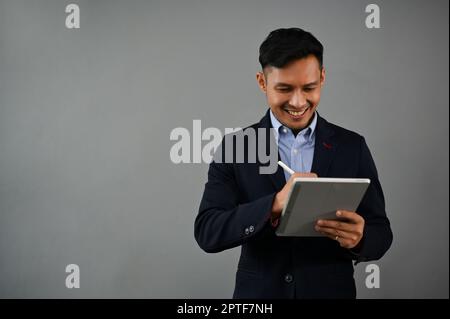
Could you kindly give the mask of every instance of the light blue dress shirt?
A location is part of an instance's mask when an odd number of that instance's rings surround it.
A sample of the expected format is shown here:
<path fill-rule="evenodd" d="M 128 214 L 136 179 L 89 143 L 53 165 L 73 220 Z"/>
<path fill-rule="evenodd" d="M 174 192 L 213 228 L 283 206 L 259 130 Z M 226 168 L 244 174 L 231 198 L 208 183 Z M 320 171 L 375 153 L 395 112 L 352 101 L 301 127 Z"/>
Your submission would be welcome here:
<path fill-rule="evenodd" d="M 282 161 L 296 172 L 300 172 L 307 173 L 311 172 L 313 158 L 314 154 L 315 138 L 315 130 L 317 122 L 317 112 L 314 113 L 314 117 L 310 125 L 302 130 L 295 136 L 290 128 L 286 127 L 278 121 L 270 109 L 270 115 L 272 126 L 275 130 L 275 140 L 277 141 L 279 154 Z M 286 181 L 290 178 L 290 174 L 284 171 Z"/>

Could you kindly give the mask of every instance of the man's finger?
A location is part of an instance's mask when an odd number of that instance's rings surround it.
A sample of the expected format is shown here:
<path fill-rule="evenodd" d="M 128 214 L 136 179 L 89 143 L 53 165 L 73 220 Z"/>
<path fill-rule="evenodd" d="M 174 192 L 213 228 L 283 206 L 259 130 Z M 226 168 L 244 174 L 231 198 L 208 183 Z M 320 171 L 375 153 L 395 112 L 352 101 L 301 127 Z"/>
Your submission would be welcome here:
<path fill-rule="evenodd" d="M 356 232 L 356 227 L 358 227 L 354 224 L 351 224 L 347 222 L 342 221 L 330 220 L 317 220 L 317 225 L 321 227 L 325 227 L 334 228 L 342 231 L 355 232 Z"/>
<path fill-rule="evenodd" d="M 307 173 L 297 172 L 293 174 L 292 174 L 290 178 L 292 179 L 300 177 L 317 177 L 317 174 L 315 173 Z"/>
<path fill-rule="evenodd" d="M 353 248 L 355 245 L 355 240 L 346 238 L 343 235 L 342 237 L 338 235 L 332 235 L 331 233 L 323 231 L 318 231 L 327 237 L 338 242 L 341 247 L 346 248 Z"/>
<path fill-rule="evenodd" d="M 336 216 L 339 216 L 337 217 L 347 219 L 355 223 L 357 223 L 362 221 L 363 219 L 360 215 L 354 212 L 352 212 L 344 210 L 339 210 L 336 212 Z"/>
<path fill-rule="evenodd" d="M 334 236 L 324 232 L 320 232 L 324 235 L 329 238 L 338 242 L 341 247 L 348 248 L 352 248 L 354 247 L 354 243 L 352 240 L 337 236 Z"/>
<path fill-rule="evenodd" d="M 353 248 L 355 246 L 353 241 L 347 239 L 339 238 L 337 240 L 339 243 L 341 247 L 346 248 Z"/>
<path fill-rule="evenodd" d="M 317 226 L 315 227 L 316 231 L 317 231 L 322 233 L 333 239 L 336 239 L 336 237 L 355 241 L 357 240 L 357 234 L 350 232 L 338 230 L 334 228 L 333 228 Z"/>

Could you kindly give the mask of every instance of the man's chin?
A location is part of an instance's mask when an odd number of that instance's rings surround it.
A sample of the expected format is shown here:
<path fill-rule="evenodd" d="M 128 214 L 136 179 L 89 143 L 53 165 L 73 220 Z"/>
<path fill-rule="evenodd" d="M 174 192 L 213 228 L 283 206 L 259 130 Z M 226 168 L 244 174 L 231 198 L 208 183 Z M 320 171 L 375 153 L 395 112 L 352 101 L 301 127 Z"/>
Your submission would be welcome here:
<path fill-rule="evenodd" d="M 286 123 L 289 128 L 293 130 L 298 130 L 298 131 L 303 129 L 306 127 L 307 127 L 311 120 L 311 118 L 307 118 L 309 119 L 301 119 L 297 120 L 289 119 Z"/>

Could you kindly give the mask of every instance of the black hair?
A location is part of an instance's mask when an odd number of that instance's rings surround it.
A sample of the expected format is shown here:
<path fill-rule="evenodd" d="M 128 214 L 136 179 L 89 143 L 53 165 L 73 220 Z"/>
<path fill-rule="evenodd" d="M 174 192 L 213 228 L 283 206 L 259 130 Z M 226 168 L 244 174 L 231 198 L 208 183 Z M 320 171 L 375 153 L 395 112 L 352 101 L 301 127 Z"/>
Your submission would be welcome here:
<path fill-rule="evenodd" d="M 272 66 L 278 68 L 282 68 L 291 62 L 298 59 L 304 58 L 310 55 L 314 55 L 318 60 L 320 69 L 322 69 L 323 61 L 323 46 L 311 33 L 298 28 L 283 28 L 272 31 L 262 43 L 259 49 L 259 61 L 263 70 L 267 66 Z"/>

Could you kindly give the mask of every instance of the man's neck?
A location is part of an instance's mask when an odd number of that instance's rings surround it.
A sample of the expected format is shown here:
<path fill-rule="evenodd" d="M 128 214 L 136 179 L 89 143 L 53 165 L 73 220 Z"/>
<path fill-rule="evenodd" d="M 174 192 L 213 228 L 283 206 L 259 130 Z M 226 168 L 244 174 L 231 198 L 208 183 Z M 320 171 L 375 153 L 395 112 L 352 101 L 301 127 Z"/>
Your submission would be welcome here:
<path fill-rule="evenodd" d="M 316 115 L 315 113 L 311 118 L 309 122 L 308 122 L 306 126 L 300 129 L 292 129 L 291 127 L 292 134 L 293 132 L 294 137 L 296 137 L 300 131 L 304 130 L 304 129 L 309 127 L 314 119 L 314 118 Z"/>
<path fill-rule="evenodd" d="M 295 138 L 302 129 L 291 129 L 291 130 L 293 134 Z"/>

